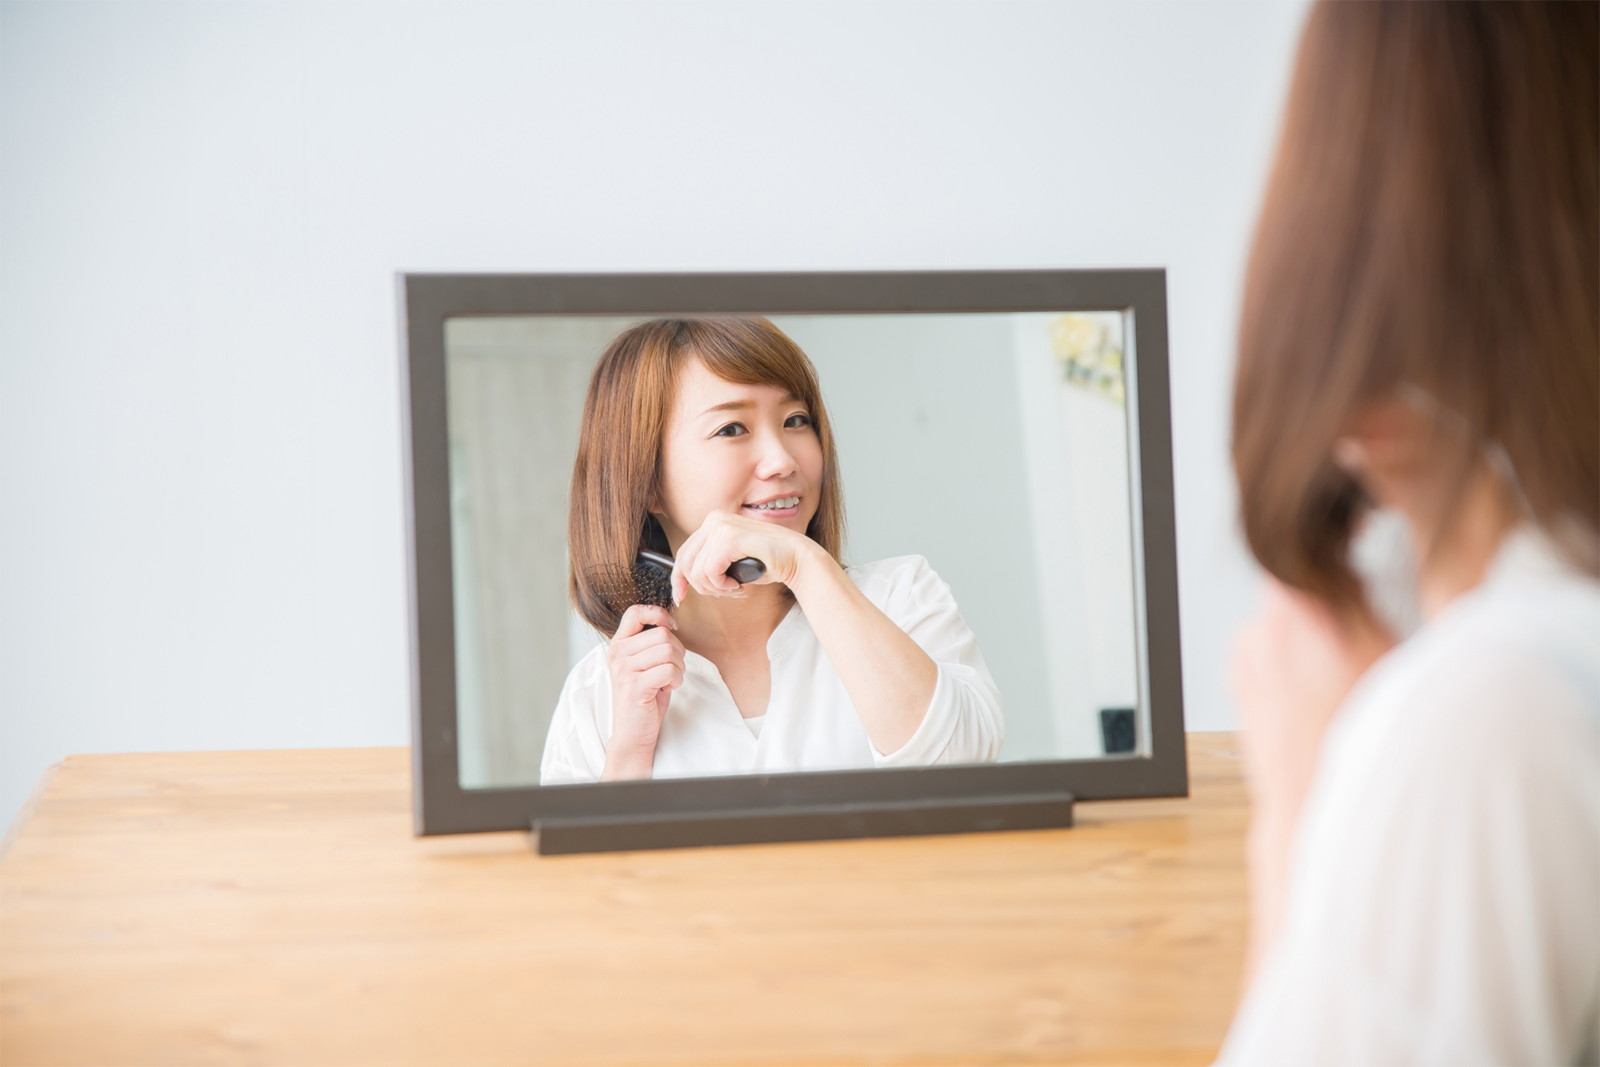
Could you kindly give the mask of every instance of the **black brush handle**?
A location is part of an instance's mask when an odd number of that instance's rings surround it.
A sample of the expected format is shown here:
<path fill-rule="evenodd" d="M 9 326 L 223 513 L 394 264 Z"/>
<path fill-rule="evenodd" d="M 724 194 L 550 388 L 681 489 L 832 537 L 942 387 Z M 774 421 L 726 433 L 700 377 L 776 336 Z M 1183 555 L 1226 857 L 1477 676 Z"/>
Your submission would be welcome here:
<path fill-rule="evenodd" d="M 757 581 L 766 574 L 766 568 L 762 561 L 753 557 L 746 557 L 732 563 L 724 573 L 741 584 L 747 584 Z M 669 570 L 675 565 L 672 557 L 643 549 L 638 553 L 641 558 Z"/>
<path fill-rule="evenodd" d="M 752 583 L 763 577 L 767 571 L 763 561 L 753 557 L 746 557 L 733 562 L 724 573 L 742 585 Z"/>

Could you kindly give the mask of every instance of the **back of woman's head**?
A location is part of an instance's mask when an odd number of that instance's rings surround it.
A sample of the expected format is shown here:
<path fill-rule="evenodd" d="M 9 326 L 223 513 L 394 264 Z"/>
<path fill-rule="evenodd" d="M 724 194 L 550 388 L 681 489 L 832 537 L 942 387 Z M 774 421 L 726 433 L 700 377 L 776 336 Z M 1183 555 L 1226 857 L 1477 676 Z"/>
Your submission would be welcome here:
<path fill-rule="evenodd" d="M 649 320 L 632 326 L 611 341 L 595 366 L 587 392 L 570 494 L 568 523 L 569 589 L 573 605 L 590 624 L 608 635 L 614 633 L 622 615 L 603 592 L 598 575 L 630 572 L 640 548 L 670 552 L 664 533 L 648 509 L 658 489 L 663 437 L 670 421 L 680 369 L 694 358 L 719 378 L 738 384 L 779 386 L 805 405 L 822 448 L 823 474 L 817 509 L 806 533 L 838 559 L 843 544 L 844 515 L 836 453 L 816 373 L 808 357 L 790 338 L 764 317 Z"/>
<path fill-rule="evenodd" d="M 1303 39 L 1275 166 L 1252 250 L 1241 321 L 1233 419 L 1233 451 L 1247 540 L 1264 566 L 1282 580 L 1344 607 L 1359 602 L 1359 588 L 1346 562 L 1349 539 L 1363 502 L 1362 489 L 1333 460 L 1334 443 L 1367 405 L 1400 395 L 1423 396 L 1454 425 L 1436 453 L 1442 501 L 1485 456 L 1498 456 L 1535 520 L 1549 530 L 1592 541 L 1600 524 L 1600 24 L 1595 3 L 1324 3 L 1313 8 Z"/>

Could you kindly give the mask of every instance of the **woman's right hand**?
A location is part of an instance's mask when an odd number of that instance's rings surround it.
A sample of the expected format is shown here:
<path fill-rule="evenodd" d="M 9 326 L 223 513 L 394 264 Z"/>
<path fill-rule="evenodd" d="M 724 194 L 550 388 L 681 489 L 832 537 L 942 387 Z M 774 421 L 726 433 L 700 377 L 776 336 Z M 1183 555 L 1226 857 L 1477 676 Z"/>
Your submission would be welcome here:
<path fill-rule="evenodd" d="M 625 612 L 606 653 L 612 698 L 612 725 L 601 781 L 651 777 L 656 744 L 672 691 L 683 683 L 685 648 L 675 635 L 676 624 L 665 608 L 636 604 Z"/>

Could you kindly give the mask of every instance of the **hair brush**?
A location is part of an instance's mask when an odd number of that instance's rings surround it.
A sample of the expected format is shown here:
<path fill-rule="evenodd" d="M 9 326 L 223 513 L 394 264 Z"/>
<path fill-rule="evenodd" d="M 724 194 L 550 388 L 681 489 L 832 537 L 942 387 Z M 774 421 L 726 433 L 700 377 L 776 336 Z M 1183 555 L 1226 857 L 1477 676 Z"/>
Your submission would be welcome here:
<path fill-rule="evenodd" d="M 641 548 L 632 568 L 604 567 L 592 568 L 588 573 L 593 585 L 609 607 L 620 615 L 630 607 L 639 604 L 669 608 L 673 607 L 671 573 L 675 562 L 671 556 Z M 732 563 L 724 572 L 742 585 L 756 581 L 766 573 L 764 562 L 752 557 L 746 557 Z"/>

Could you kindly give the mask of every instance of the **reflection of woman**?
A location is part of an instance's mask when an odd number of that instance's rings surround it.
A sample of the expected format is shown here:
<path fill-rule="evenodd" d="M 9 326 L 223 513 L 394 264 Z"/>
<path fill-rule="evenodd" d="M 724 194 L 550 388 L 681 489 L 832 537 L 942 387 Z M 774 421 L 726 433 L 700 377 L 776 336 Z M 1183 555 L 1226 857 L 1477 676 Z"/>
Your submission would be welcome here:
<path fill-rule="evenodd" d="M 1003 734 L 1000 697 L 948 588 L 920 557 L 904 557 L 847 569 L 838 563 L 844 516 L 835 452 L 814 371 L 803 351 L 762 318 L 648 321 L 621 333 L 600 358 L 587 394 L 568 519 L 572 598 L 582 616 L 612 639 L 572 668 L 551 724 L 541 771 L 542 784 L 634 778 L 994 760 Z M 674 555 L 675 611 L 635 604 L 619 616 L 593 577 L 606 569 L 629 568 L 641 547 Z M 723 572 L 745 556 L 765 563 L 765 577 L 742 588 Z M 907 499 L 905 506 L 934 512 L 938 502 Z"/>
<path fill-rule="evenodd" d="M 1252 254 L 1240 333 L 1233 440 L 1245 528 L 1254 553 L 1274 576 L 1262 617 L 1242 636 L 1235 671 L 1252 805 L 1253 978 L 1222 1055 L 1227 1063 L 1595 1063 L 1600 1051 L 1600 454 L 1600 25 L 1594 4 L 1321 4 L 1310 14 L 1285 121 L 1283 140 Z M 1414 562 L 1378 569 L 1383 525 L 1398 527 Z M 1421 628 L 1395 646 L 1406 614 L 1423 617 Z"/>

